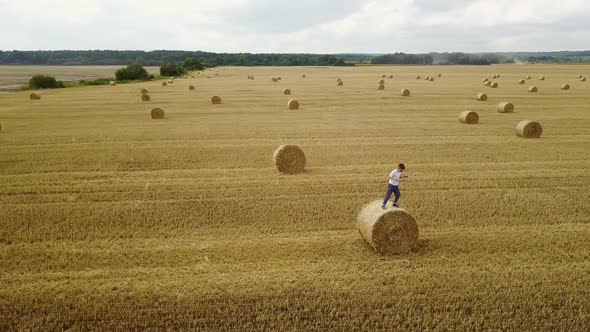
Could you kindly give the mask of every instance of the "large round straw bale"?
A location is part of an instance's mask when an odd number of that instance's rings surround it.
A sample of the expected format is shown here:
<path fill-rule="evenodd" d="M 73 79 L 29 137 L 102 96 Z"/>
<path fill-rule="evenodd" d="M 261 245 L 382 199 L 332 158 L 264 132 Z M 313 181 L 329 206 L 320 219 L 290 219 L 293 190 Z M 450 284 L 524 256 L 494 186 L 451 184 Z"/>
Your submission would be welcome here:
<path fill-rule="evenodd" d="M 289 95 L 291 94 L 291 90 L 287 88 L 283 90 L 284 95 Z"/>
<path fill-rule="evenodd" d="M 393 79 L 394 77 L 394 75 L 389 75 L 389 79 Z"/>
<path fill-rule="evenodd" d="M 288 101 L 288 109 L 291 110 L 298 110 L 300 105 L 298 101 L 294 99 L 292 99 Z"/>
<path fill-rule="evenodd" d="M 384 90 L 385 89 L 385 85 L 383 84 L 379 84 L 377 89 L 380 90 Z"/>
<path fill-rule="evenodd" d="M 416 248 L 419 234 L 418 226 L 413 216 L 403 209 L 399 208 L 390 208 L 383 210 L 381 206 L 382 201 L 373 201 L 362 208 L 357 217 L 357 226 L 362 237 L 380 254 L 404 254 Z"/>
<path fill-rule="evenodd" d="M 416 78 L 417 79 L 421 79 L 421 76 L 420 75 L 416 75 L 415 79 Z"/>
<path fill-rule="evenodd" d="M 542 127 L 538 122 L 534 121 L 527 120 L 523 120 L 517 125 L 516 130 L 516 134 L 521 137 L 528 138 L 539 138 L 542 134 Z"/>
<path fill-rule="evenodd" d="M 162 81 L 162 86 L 167 86 L 168 84 L 165 80 L 163 83 Z"/>
<path fill-rule="evenodd" d="M 491 86 L 492 82 L 491 81 L 487 81 L 483 84 L 486 86 Z"/>
<path fill-rule="evenodd" d="M 462 112 L 459 117 L 459 121 L 463 123 L 470 124 L 474 124 L 478 123 L 479 119 L 479 116 L 477 112 L 468 110 L 463 112 Z"/>
<path fill-rule="evenodd" d="M 164 117 L 164 111 L 160 108 L 153 108 L 151 112 L 151 118 L 154 119 L 163 119 Z"/>
<path fill-rule="evenodd" d="M 531 78 L 531 76 L 527 75 L 525 78 L 525 79 L 530 80 Z"/>
<path fill-rule="evenodd" d="M 583 78 L 583 75 L 578 75 L 578 79 L 579 79 Z"/>
<path fill-rule="evenodd" d="M 526 83 L 527 82 L 523 79 L 522 79 L 518 81 L 519 82 L 517 83 L 522 85 Z"/>
<path fill-rule="evenodd" d="M 508 102 L 500 102 L 497 107 L 497 111 L 500 113 L 512 113 L 514 110 L 514 106 L 512 103 Z"/>
<path fill-rule="evenodd" d="M 304 74 L 301 75 L 302 78 L 306 78 L 306 75 Z"/>
<path fill-rule="evenodd" d="M 481 101 L 487 101 L 488 97 L 487 94 L 483 93 L 478 93 L 476 96 L 476 100 Z"/>
<path fill-rule="evenodd" d="M 343 80 L 341 78 L 337 78 L 336 81 L 339 82 Z"/>
<path fill-rule="evenodd" d="M 197 89 L 196 88 L 194 85 L 189 85 L 188 89 L 189 91 L 193 91 Z"/>
<path fill-rule="evenodd" d="M 294 174 L 304 172 L 306 164 L 306 159 L 304 151 L 299 147 L 295 145 L 282 145 L 273 152 L 273 157 L 277 170 L 282 173 L 289 174 Z"/>
<path fill-rule="evenodd" d="M 384 74 L 380 77 L 385 78 L 388 76 L 385 74 Z"/>
<path fill-rule="evenodd" d="M 115 86 L 118 84 L 114 81 L 110 81 L 109 84 L 111 86 Z"/>
<path fill-rule="evenodd" d="M 34 92 L 29 95 L 29 96 L 31 100 L 37 100 L 41 99 L 41 96 L 37 93 Z"/>
<path fill-rule="evenodd" d="M 528 92 L 533 93 L 534 93 L 538 92 L 538 88 L 534 86 L 530 86 L 528 89 Z"/>
<path fill-rule="evenodd" d="M 278 78 L 273 77 L 271 80 L 276 83 L 277 81 L 278 83 Z"/>
<path fill-rule="evenodd" d="M 483 78 L 485 79 L 482 79 L 483 84 L 484 83 L 490 80 L 487 78 Z"/>
<path fill-rule="evenodd" d="M 560 88 L 562 90 L 568 90 L 570 89 L 570 85 L 568 84 L 562 84 Z"/>
<path fill-rule="evenodd" d="M 211 99 L 212 104 L 220 104 L 222 103 L 222 99 L 218 96 L 213 96 Z"/>
<path fill-rule="evenodd" d="M 491 83 L 490 87 L 493 88 L 498 88 L 499 86 L 500 85 L 496 82 L 492 82 L 494 83 Z"/>
<path fill-rule="evenodd" d="M 283 79 L 279 76 L 280 77 L 277 77 L 278 82 L 279 81 Z"/>
<path fill-rule="evenodd" d="M 587 78 L 586 77 L 582 77 L 580 80 L 580 81 L 585 82 L 587 81 Z"/>
<path fill-rule="evenodd" d="M 426 76 L 425 79 L 425 80 L 429 81 L 430 80 L 430 76 Z"/>
<path fill-rule="evenodd" d="M 148 89 L 146 88 L 142 88 L 141 91 L 142 94 L 146 94 L 149 93 Z"/>
<path fill-rule="evenodd" d="M 499 77 L 495 74 L 493 75 L 492 76 L 493 79 L 497 79 Z"/>
<path fill-rule="evenodd" d="M 435 81 L 434 77 L 429 77 L 429 81 L 432 82 L 434 82 Z"/>
<path fill-rule="evenodd" d="M 544 76 L 540 76 L 539 79 L 540 80 L 545 80 L 545 77 Z"/>
<path fill-rule="evenodd" d="M 385 82 L 385 80 L 381 79 L 378 81 L 378 84 L 384 84 Z"/>
<path fill-rule="evenodd" d="M 141 100 L 144 101 L 150 101 L 151 99 L 150 95 L 146 93 L 143 93 L 141 97 Z"/>
<path fill-rule="evenodd" d="M 442 77 L 442 73 L 441 75 L 440 73 L 436 76 L 441 77 Z"/>
<path fill-rule="evenodd" d="M 404 97 L 406 97 L 410 96 L 410 90 L 408 89 L 403 89 L 400 91 L 400 95 Z"/>
<path fill-rule="evenodd" d="M 338 81 L 337 84 L 337 86 L 343 86 L 343 81 Z"/>

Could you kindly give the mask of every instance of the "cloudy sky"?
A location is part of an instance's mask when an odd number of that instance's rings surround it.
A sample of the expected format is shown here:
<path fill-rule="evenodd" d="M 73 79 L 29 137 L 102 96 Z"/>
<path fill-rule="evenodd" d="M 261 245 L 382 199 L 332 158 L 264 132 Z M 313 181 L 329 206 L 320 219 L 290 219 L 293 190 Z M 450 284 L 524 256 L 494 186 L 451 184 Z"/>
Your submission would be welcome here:
<path fill-rule="evenodd" d="M 490 51 L 590 50 L 590 0 L 329 0 L 43 0 L 0 0 L 0 50 L 90 49 L 151 50 L 157 49 L 200 50 L 219 52 L 373 53 L 449 51 L 477 52 Z"/>

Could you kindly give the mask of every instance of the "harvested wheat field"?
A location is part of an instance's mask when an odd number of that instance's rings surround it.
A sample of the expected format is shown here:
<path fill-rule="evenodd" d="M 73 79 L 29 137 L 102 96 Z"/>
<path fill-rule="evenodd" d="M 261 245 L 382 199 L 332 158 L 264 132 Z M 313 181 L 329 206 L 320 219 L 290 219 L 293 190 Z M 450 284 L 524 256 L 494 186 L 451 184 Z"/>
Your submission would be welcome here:
<path fill-rule="evenodd" d="M 238 67 L 209 70 L 193 79 L 178 78 L 165 88 L 161 81 L 41 91 L 42 100 L 29 100 L 30 91 L 0 93 L 0 330 L 337 330 L 588 330 L 590 315 L 590 85 L 574 78 L 590 74 L 590 65 L 501 65 L 491 66 Z M 400 181 L 402 207 L 418 223 L 419 236 L 408 253 L 381 256 L 359 233 L 357 219 L 363 206 L 384 196 L 389 172 L 400 162 L 405 163 L 407 179 Z M 272 154 L 281 145 L 296 145 L 305 152 L 305 170 L 297 174 L 280 173 Z M 536 140 L 515 136 L 515 126 L 526 118 L 542 123 L 543 135 Z M 498 88 L 487 90 L 488 103 L 475 100 L 490 72 L 500 74 Z M 534 82 L 539 92 L 531 95 L 517 81 L 526 75 L 548 77 Z M 469 109 L 479 113 L 479 123 L 470 127 L 457 120 L 457 114 Z M 286 107 L 290 97 L 281 93 L 287 85 L 303 105 L 296 113 Z M 386 72 L 395 75 L 384 92 L 375 90 L 375 78 Z M 513 102 L 515 113 L 498 113 L 499 102 Z M 435 82 L 415 79 L 419 74 L 441 72 Z M 153 108 L 165 109 L 165 119 L 153 120 L 149 114 Z M 142 102 L 138 94 L 141 88 L 149 89 L 150 103 Z M 212 105 L 213 95 L 223 96 L 223 104 Z M 412 98 L 401 97 L 400 89 L 410 89 Z M 558 88 L 565 81 L 572 85 L 566 92 Z M 336 87 L 335 78 L 342 78 L 346 85 Z M 198 86 L 198 94 L 188 90 L 189 85 Z M 281 76 L 281 85 L 269 78 Z M 247 80 L 248 74 L 265 79 Z"/>

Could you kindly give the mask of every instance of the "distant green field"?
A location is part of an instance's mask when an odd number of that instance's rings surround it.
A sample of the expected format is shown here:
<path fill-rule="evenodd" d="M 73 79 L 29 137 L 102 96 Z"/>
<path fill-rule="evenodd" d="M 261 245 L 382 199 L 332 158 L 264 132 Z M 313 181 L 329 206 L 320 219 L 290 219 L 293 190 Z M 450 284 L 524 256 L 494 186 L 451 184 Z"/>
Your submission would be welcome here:
<path fill-rule="evenodd" d="M 590 76 L 589 65 L 502 65 L 494 66 L 218 67 L 165 87 L 159 82 L 40 91 L 41 100 L 29 101 L 28 92 L 0 93 L 0 330 L 282 330 L 353 331 L 359 330 L 552 331 L 587 331 L 590 322 L 590 83 L 577 80 L 578 75 Z M 383 197 L 389 172 L 399 162 L 405 162 L 407 178 L 401 182 L 401 205 L 416 218 L 420 229 L 419 249 L 407 255 L 379 256 L 365 244 L 356 227 L 356 216 L 364 204 Z M 297 144 L 307 153 L 307 172 L 296 175 L 280 175 L 273 166 L 272 153 L 281 144 Z M 544 131 L 541 139 L 525 139 L 515 136 L 515 125 L 525 119 L 540 121 Z M 62 67 L 70 78 L 107 75 L 115 69 Z M 459 123 L 458 116 L 463 110 L 477 110 L 481 120 L 476 126 Z M 0 67 L 0 72 L 12 71 L 24 78 L 39 70 L 35 68 Z M 495 108 L 501 100 L 515 103 L 515 113 L 499 114 Z M 499 73 L 497 90 L 483 86 L 482 79 Z M 149 111 L 158 106 L 166 111 L 165 120 L 151 120 Z M 302 104 L 298 111 L 287 110 L 287 102 L 294 97 Z M 381 74 L 395 75 L 385 79 L 385 91 L 376 90 Z M 152 101 L 141 102 L 140 88 L 148 88 Z M 488 102 L 475 101 L 477 92 L 487 92 Z M 224 99 L 221 105 L 210 104 L 213 94 Z M 411 97 L 400 97 L 401 88 L 411 89 Z M 527 75 L 533 76 L 524 86 L 516 82 Z M 563 83 L 571 84 L 571 90 L 559 90 Z M 435 82 L 424 81 L 426 75 L 435 76 Z M 336 78 L 342 78 L 344 86 L 336 87 Z M 534 84 L 540 92 L 526 92 Z M 270 79 L 281 75 L 278 84 Z"/>
<path fill-rule="evenodd" d="M 101 78 L 115 77 L 115 71 L 124 66 L 14 66 L 0 65 L 0 91 L 6 91 L 15 90 L 27 84 L 29 79 L 34 75 L 39 74 L 53 76 L 58 80 L 68 82 Z M 152 74 L 159 74 L 159 67 L 145 67 Z"/>

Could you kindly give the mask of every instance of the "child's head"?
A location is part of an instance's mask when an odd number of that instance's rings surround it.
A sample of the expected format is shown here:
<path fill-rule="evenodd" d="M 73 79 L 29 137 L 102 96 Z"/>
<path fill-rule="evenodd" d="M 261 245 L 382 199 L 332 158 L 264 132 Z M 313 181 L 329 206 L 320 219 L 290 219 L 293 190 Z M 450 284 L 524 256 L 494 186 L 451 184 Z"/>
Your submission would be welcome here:
<path fill-rule="evenodd" d="M 403 172 L 405 169 L 405 165 L 402 163 L 401 162 L 398 166 L 398 171 Z"/>

